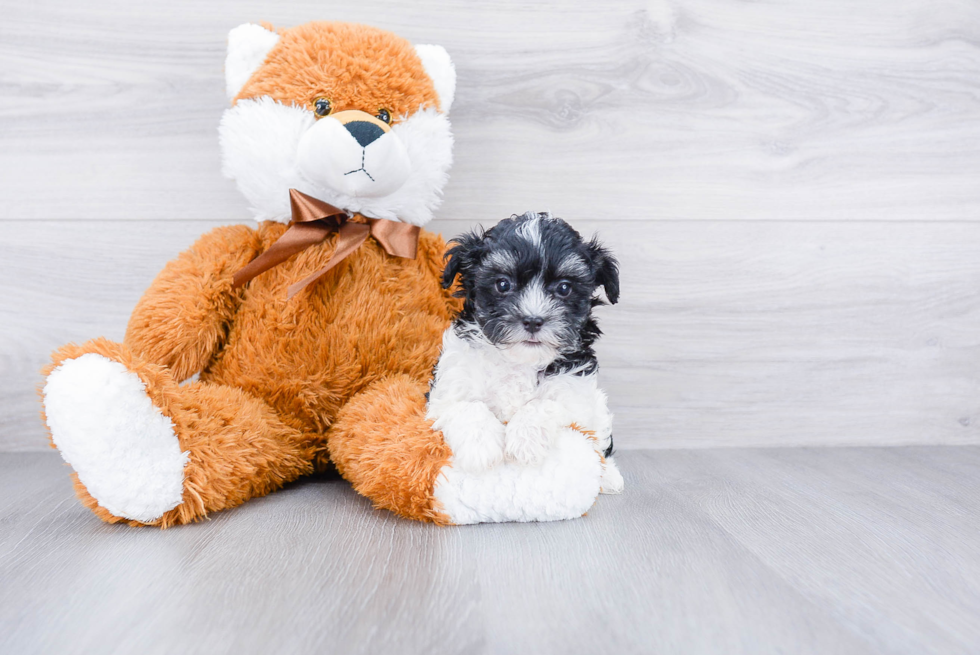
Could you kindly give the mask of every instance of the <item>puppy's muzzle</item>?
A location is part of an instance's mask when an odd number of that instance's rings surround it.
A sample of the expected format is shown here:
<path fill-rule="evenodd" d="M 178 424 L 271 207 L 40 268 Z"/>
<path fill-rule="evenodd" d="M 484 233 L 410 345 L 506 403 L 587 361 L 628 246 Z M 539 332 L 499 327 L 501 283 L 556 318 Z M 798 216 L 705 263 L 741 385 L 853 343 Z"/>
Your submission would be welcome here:
<path fill-rule="evenodd" d="M 530 334 L 534 334 L 540 331 L 544 323 L 544 319 L 539 316 L 527 316 L 522 319 L 522 324 L 525 330 Z"/>

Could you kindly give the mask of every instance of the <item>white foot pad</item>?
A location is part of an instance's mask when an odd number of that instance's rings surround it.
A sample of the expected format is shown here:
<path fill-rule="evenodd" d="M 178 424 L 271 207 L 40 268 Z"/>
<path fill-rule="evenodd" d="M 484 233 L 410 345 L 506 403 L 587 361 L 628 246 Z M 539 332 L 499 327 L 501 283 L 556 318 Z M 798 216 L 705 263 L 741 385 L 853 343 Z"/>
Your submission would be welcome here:
<path fill-rule="evenodd" d="M 592 442 L 576 430 L 563 429 L 543 461 L 537 465 L 527 465 L 505 462 L 478 473 L 467 472 L 451 466 L 444 467 L 438 477 L 434 491 L 435 498 L 441 502 L 443 510 L 455 524 L 515 521 L 519 522 L 560 520 L 580 517 L 592 507 L 599 493 L 602 474 L 601 459 Z"/>
<path fill-rule="evenodd" d="M 181 502 L 185 467 L 190 453 L 181 452 L 172 421 L 155 406 L 147 395 L 143 381 L 123 365 L 98 354 L 90 353 L 63 363 L 48 376 L 43 392 L 46 417 L 53 439 L 64 460 L 73 467 L 82 483 L 100 505 L 114 515 L 146 523 L 157 519 Z"/>

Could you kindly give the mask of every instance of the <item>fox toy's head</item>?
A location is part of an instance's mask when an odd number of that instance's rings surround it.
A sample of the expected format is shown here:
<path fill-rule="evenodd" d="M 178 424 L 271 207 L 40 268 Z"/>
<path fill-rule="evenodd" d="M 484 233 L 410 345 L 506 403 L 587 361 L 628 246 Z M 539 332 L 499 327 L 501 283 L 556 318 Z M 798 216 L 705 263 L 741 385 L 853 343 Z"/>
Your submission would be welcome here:
<path fill-rule="evenodd" d="M 233 179 L 251 204 L 257 220 L 290 221 L 290 187 L 338 207 L 370 217 L 425 225 L 438 205 L 452 159 L 452 136 L 447 116 L 455 90 L 455 70 L 447 52 L 439 45 L 414 45 L 392 33 L 361 25 L 318 21 L 278 32 L 250 23 L 230 31 L 225 69 L 228 94 L 234 104 L 224 114 L 219 130 L 225 176 Z"/>

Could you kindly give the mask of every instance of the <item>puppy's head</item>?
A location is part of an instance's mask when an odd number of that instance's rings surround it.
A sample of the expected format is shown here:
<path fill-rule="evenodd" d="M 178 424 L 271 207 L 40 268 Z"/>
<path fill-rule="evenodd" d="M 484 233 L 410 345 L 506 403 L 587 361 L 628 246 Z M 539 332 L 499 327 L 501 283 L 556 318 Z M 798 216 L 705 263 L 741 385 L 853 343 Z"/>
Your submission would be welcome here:
<path fill-rule="evenodd" d="M 609 301 L 614 304 L 619 298 L 618 266 L 615 258 L 594 239 L 588 243 L 566 222 L 547 213 L 528 213 L 501 221 L 488 231 L 477 230 L 454 239 L 447 254 L 449 260 L 443 274 L 443 286 L 449 288 L 459 275 L 461 288 L 458 295 L 465 297 L 464 308 L 456 325 L 461 335 L 484 339 L 501 349 L 513 360 L 545 366 L 562 356 L 592 345 L 582 341 L 598 331 L 591 319 L 591 308 L 602 302 L 594 295 L 601 285 Z"/>

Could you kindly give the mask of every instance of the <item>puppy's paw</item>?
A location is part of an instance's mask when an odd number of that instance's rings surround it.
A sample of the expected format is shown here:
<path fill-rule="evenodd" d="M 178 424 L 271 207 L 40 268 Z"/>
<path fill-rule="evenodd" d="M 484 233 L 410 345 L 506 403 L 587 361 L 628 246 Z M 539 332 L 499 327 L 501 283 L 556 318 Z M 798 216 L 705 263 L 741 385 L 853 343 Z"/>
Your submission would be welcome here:
<path fill-rule="evenodd" d="M 533 416 L 519 412 L 506 426 L 505 444 L 504 449 L 507 458 L 524 465 L 533 465 L 542 461 L 554 442 L 559 430 L 558 425 L 550 425 L 546 422 L 535 420 Z"/>
<path fill-rule="evenodd" d="M 624 489 L 624 479 L 615 462 L 612 456 L 605 459 L 603 472 L 600 484 L 600 493 L 605 494 L 620 494 Z"/>
<path fill-rule="evenodd" d="M 451 430 L 444 431 L 444 436 L 453 452 L 453 465 L 468 472 L 480 472 L 491 468 L 503 461 L 504 427 L 498 420 L 489 421 L 457 422 Z"/>

